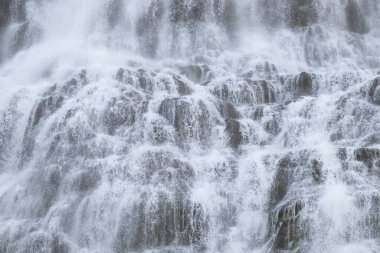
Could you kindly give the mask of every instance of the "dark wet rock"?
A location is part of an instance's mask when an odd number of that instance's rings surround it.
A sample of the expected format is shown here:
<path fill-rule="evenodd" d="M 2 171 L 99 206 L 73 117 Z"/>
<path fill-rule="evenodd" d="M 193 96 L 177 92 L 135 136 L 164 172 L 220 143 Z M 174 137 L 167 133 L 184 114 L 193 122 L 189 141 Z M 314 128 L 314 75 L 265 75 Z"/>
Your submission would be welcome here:
<path fill-rule="evenodd" d="M 219 105 L 219 111 L 223 118 L 230 119 L 238 119 L 239 117 L 239 113 L 233 104 L 232 104 L 228 102 L 224 102 Z"/>
<path fill-rule="evenodd" d="M 168 246 L 191 246 L 200 251 L 205 248 L 206 238 L 208 230 L 208 224 L 207 219 L 200 205 L 198 205 L 180 197 L 170 198 L 163 193 L 151 204 L 145 201 L 135 206 L 132 214 L 126 213 L 121 219 L 114 245 L 116 252 L 136 251 Z"/>
<path fill-rule="evenodd" d="M 268 82 L 264 80 L 265 81 L 258 81 L 257 83 L 261 88 L 261 93 L 262 99 L 260 100 L 264 103 L 271 103 L 275 102 L 275 97 L 274 92 L 272 87 Z"/>
<path fill-rule="evenodd" d="M 182 161 L 173 155 L 171 152 L 163 150 L 164 151 L 149 151 L 144 153 L 141 160 L 139 164 L 141 168 L 141 175 L 139 174 L 140 179 L 144 184 L 148 184 L 156 186 L 163 185 L 167 186 L 174 192 L 180 192 L 184 193 L 188 191 L 192 185 L 195 175 L 193 168 L 187 163 Z"/>
<path fill-rule="evenodd" d="M 249 79 L 237 80 L 231 80 L 229 79 L 224 82 L 219 83 L 215 86 L 212 92 L 216 97 L 222 101 L 229 102 L 235 105 L 250 105 L 267 103 L 271 103 L 275 102 L 275 94 L 274 89 L 272 85 L 266 81 L 258 81 Z"/>
<path fill-rule="evenodd" d="M 292 0 L 287 2 L 289 2 L 289 12 L 287 16 L 285 22 L 286 20 L 287 25 L 293 28 L 299 27 L 303 27 L 308 26 L 317 22 L 318 20 L 318 16 L 317 7 L 316 5 L 317 1 L 315 0 Z"/>
<path fill-rule="evenodd" d="M 362 94 L 364 94 L 369 102 L 375 105 L 379 105 L 380 107 L 380 77 L 378 77 L 371 82 L 367 88 L 366 86 L 361 89 Z"/>
<path fill-rule="evenodd" d="M 79 74 L 79 79 L 82 83 L 82 85 L 87 85 L 88 83 L 87 75 L 87 71 L 86 70 L 82 70 Z"/>
<path fill-rule="evenodd" d="M 355 33 L 364 34 L 368 32 L 369 28 L 365 15 L 359 5 L 357 0 L 348 0 L 347 4 L 345 8 L 346 20 L 348 30 Z"/>
<path fill-rule="evenodd" d="M 287 86 L 289 90 L 295 98 L 297 98 L 303 96 L 311 96 L 313 92 L 313 81 L 312 77 L 309 73 L 303 72 L 296 76 L 297 77 L 292 78 L 287 82 Z"/>
<path fill-rule="evenodd" d="M 232 85 L 230 85 L 232 81 L 229 80 L 225 83 L 219 84 L 214 88 L 213 93 L 214 95 L 222 101 L 230 102 L 236 105 L 247 104 L 253 104 L 254 102 L 254 98 L 252 92 L 249 87 L 246 83 L 241 84 L 237 89 L 233 89 Z"/>
<path fill-rule="evenodd" d="M 47 159 L 48 159 L 54 155 L 54 153 L 55 153 L 60 142 L 62 138 L 60 134 L 56 135 L 50 145 L 50 147 L 47 153 L 46 158 Z"/>
<path fill-rule="evenodd" d="M 178 77 L 173 77 L 175 84 L 176 84 L 178 93 L 183 96 L 190 95 L 193 91 L 187 83 L 183 81 Z"/>
<path fill-rule="evenodd" d="M 283 250 L 293 250 L 297 248 L 299 243 L 305 235 L 305 231 L 303 231 L 300 222 L 299 217 L 301 212 L 303 208 L 303 203 L 300 201 L 296 201 L 292 203 L 288 203 L 277 210 L 271 213 L 270 218 L 270 222 L 272 225 L 272 229 L 271 229 L 275 236 L 273 241 L 272 248 L 275 252 Z"/>
<path fill-rule="evenodd" d="M 306 61 L 309 66 L 318 67 L 322 65 L 327 62 L 335 63 L 337 60 L 338 53 L 335 48 L 330 46 L 328 42 L 329 40 L 329 35 L 318 25 L 314 25 L 316 26 L 308 27 L 305 33 L 304 40 L 304 56 Z"/>
<path fill-rule="evenodd" d="M 270 206 L 273 210 L 287 195 L 290 188 L 293 183 L 312 178 L 315 179 L 314 176 L 319 177 L 319 179 L 323 179 L 322 165 L 318 154 L 313 151 L 303 150 L 296 153 L 290 152 L 280 159 L 276 165 L 277 169 L 276 175 L 274 180 L 271 192 L 270 202 Z"/>
<path fill-rule="evenodd" d="M 240 146 L 243 140 L 243 136 L 240 127 L 241 129 L 240 123 L 239 121 L 231 119 L 226 119 L 225 122 L 226 124 L 225 131 L 228 135 L 229 139 L 229 142 L 228 140 L 230 146 L 236 149 L 237 148 Z"/>
<path fill-rule="evenodd" d="M 162 101 L 158 113 L 168 120 L 169 123 L 175 128 L 177 135 L 179 143 L 183 144 L 185 140 L 194 139 L 198 140 L 202 143 L 207 143 L 211 132 L 211 127 L 214 121 L 211 117 L 211 115 L 206 106 L 202 101 L 198 101 L 188 100 L 180 98 L 169 98 Z"/>
<path fill-rule="evenodd" d="M 30 26 L 28 23 L 23 23 L 18 26 L 17 31 L 16 31 L 8 44 L 7 53 L 6 51 L 8 57 L 13 55 L 22 49 L 25 45 L 27 41 L 28 33 Z"/>
<path fill-rule="evenodd" d="M 23 147 L 21 163 L 23 163 L 27 161 L 31 155 L 34 149 L 35 143 L 35 139 L 36 129 L 43 119 L 47 118 L 62 106 L 64 98 L 61 96 L 55 97 L 57 96 L 50 96 L 41 99 L 35 106 L 30 116 L 28 121 L 28 125 L 25 131 L 23 141 Z"/>
<path fill-rule="evenodd" d="M 256 74 L 260 77 L 265 79 L 266 80 L 278 79 L 278 71 L 276 66 L 266 61 L 264 64 L 258 64 L 256 67 Z"/>
<path fill-rule="evenodd" d="M 283 125 L 282 113 L 283 107 L 277 105 L 271 106 L 259 105 L 261 106 L 256 106 L 252 111 L 250 118 L 259 123 L 260 123 L 265 131 L 266 132 L 274 136 L 277 136 L 282 131 Z"/>
<path fill-rule="evenodd" d="M 121 68 L 117 71 L 116 76 L 116 80 L 120 82 L 123 82 L 124 81 L 124 77 L 125 71 L 123 68 Z"/>
<path fill-rule="evenodd" d="M 1 0 L 0 3 L 1 7 L 0 12 L 0 29 L 1 31 L 4 27 L 9 21 L 11 15 L 10 14 L 10 9 L 11 1 L 7 0 Z"/>
<path fill-rule="evenodd" d="M 243 72 L 240 76 L 245 79 L 250 79 L 254 77 L 255 76 L 255 72 L 251 70 L 249 71 L 248 71 L 244 73 Z"/>
<path fill-rule="evenodd" d="M 138 92 L 130 90 L 132 91 L 125 91 L 123 95 L 112 99 L 106 109 L 104 113 L 104 123 L 106 127 L 109 134 L 113 135 L 118 128 L 122 126 L 132 126 L 135 122 L 137 118 L 140 113 L 144 112 L 145 108 L 145 100 Z"/>
<path fill-rule="evenodd" d="M 264 116 L 264 107 L 262 106 L 259 106 L 255 107 L 255 108 L 252 115 L 253 120 L 261 120 Z"/>
<path fill-rule="evenodd" d="M 317 0 L 291 0 L 279 2 L 275 0 L 262 0 L 260 6 L 260 14 L 263 20 L 263 22 L 271 27 L 276 27 L 284 25 L 291 28 L 299 28 L 308 26 L 313 24 L 317 22 L 319 18 L 317 8 Z"/>
<path fill-rule="evenodd" d="M 64 98 L 62 96 L 56 97 L 54 97 L 50 96 L 50 97 L 42 99 L 37 106 L 37 107 L 34 112 L 34 116 L 32 126 L 34 127 L 39 124 L 40 121 L 45 117 L 53 113 L 61 107 L 63 103 Z"/>
<path fill-rule="evenodd" d="M 70 81 L 66 82 L 62 88 L 62 92 L 63 91 L 68 94 L 71 94 L 79 88 L 79 84 L 77 79 L 73 78 Z"/>
<path fill-rule="evenodd" d="M 51 253 L 69 253 L 73 251 L 73 250 L 68 241 L 65 237 L 65 235 L 59 234 L 54 234 L 52 239 L 52 248 Z"/>
<path fill-rule="evenodd" d="M 149 94 L 152 94 L 153 92 L 155 83 L 152 77 L 153 74 L 154 76 L 154 73 L 150 73 L 142 69 L 139 69 L 137 72 L 137 78 L 138 80 L 137 85 L 140 89 Z"/>
<path fill-rule="evenodd" d="M 28 192 L 29 196 L 33 196 L 36 200 L 33 204 L 33 207 L 31 211 L 31 215 L 35 217 L 44 217 L 51 207 L 55 201 L 61 184 L 62 179 L 61 166 L 44 166 L 37 171 L 28 179 L 27 185 L 32 191 Z"/>
<path fill-rule="evenodd" d="M 376 144 L 380 144 L 380 133 L 373 133 L 366 137 L 362 140 L 363 146 L 370 146 Z"/>
<path fill-rule="evenodd" d="M 90 169 L 83 171 L 82 171 L 76 175 L 75 176 L 73 183 L 73 188 L 81 192 L 83 192 L 91 190 L 95 188 L 98 184 L 101 178 L 101 176 L 99 172 L 96 168 L 90 168 Z"/>
<path fill-rule="evenodd" d="M 338 141 L 343 139 L 343 137 L 342 133 L 339 132 L 331 134 L 330 138 L 330 142 L 331 141 L 333 142 Z"/>
<path fill-rule="evenodd" d="M 188 79 L 195 83 L 202 83 L 206 82 L 210 80 L 212 76 L 211 71 L 207 65 L 190 65 L 186 66 L 183 66 L 180 68 L 181 72 L 181 74 L 185 75 Z"/>
<path fill-rule="evenodd" d="M 16 1 L 10 0 L 0 0 L 0 7 L 1 5 L 0 12 L 0 30 L 2 30 L 6 24 L 10 22 L 11 21 L 21 22 L 25 20 L 25 0 Z"/>
<path fill-rule="evenodd" d="M 140 166 L 136 179 L 149 186 L 143 189 L 139 200 L 134 206 L 132 210 L 127 210 L 122 214 L 114 243 L 115 252 L 135 251 L 168 246 L 192 246 L 199 250 L 203 249 L 206 243 L 205 239 L 208 232 L 208 220 L 201 206 L 191 201 L 188 194 L 195 178 L 195 174 L 193 168 L 188 164 L 175 157 L 170 151 L 148 151 L 142 155 L 138 162 Z M 149 191 L 150 187 L 157 187 L 157 189 L 165 189 L 165 191 L 158 190 L 153 192 Z"/>
<path fill-rule="evenodd" d="M 16 96 L 10 100 L 8 106 L 4 111 L 0 112 L 0 167 L 3 167 L 3 162 L 9 159 L 10 155 L 9 154 L 12 150 L 12 143 L 13 137 L 15 133 L 14 129 L 16 129 L 19 121 L 22 115 L 18 110 L 18 105 L 20 101 L 20 98 Z"/>
<path fill-rule="evenodd" d="M 139 18 L 137 25 L 137 33 L 139 40 L 140 49 L 142 53 L 146 55 L 151 57 L 155 57 L 156 55 L 159 43 L 159 31 L 161 28 L 161 22 L 163 17 L 164 11 L 164 2 L 161 0 L 153 0 L 146 13 Z"/>
<path fill-rule="evenodd" d="M 297 184 L 305 180 L 312 180 L 316 183 L 322 183 L 324 178 L 322 170 L 322 164 L 318 155 L 313 151 L 303 150 L 296 153 L 289 153 L 279 160 L 277 164 L 277 170 L 273 184 L 270 197 L 269 205 L 271 212 L 269 213 L 270 235 L 274 235 L 272 243 L 272 251 L 275 252 L 289 251 L 297 249 L 301 241 L 308 237 L 308 232 L 305 226 L 306 221 L 299 218 L 306 203 L 307 199 L 300 199 L 293 194 L 289 194 Z M 302 189 L 296 189 L 297 192 Z"/>
<path fill-rule="evenodd" d="M 236 4 L 234 0 L 218 0 L 214 1 L 214 12 L 216 16 L 217 22 L 220 26 L 224 27 L 228 36 L 230 39 L 234 39 L 236 35 L 237 23 L 236 24 L 237 17 Z"/>
<path fill-rule="evenodd" d="M 345 161 L 347 158 L 347 149 L 345 148 L 339 148 L 337 154 L 338 159 L 341 161 Z"/>
<path fill-rule="evenodd" d="M 51 249 L 52 247 L 53 240 L 52 236 L 44 232 L 40 231 L 36 231 L 28 235 L 24 242 L 20 246 L 23 248 L 19 250 L 22 252 L 28 253 L 39 252 L 43 252 L 47 250 L 45 249 Z"/>
<path fill-rule="evenodd" d="M 296 163 L 292 161 L 291 157 L 290 156 L 286 156 L 279 161 L 277 165 L 277 172 L 275 178 L 273 187 L 271 193 L 271 198 L 270 203 L 271 207 L 275 207 L 286 195 L 288 191 L 291 181 L 291 171 L 288 171 L 293 169 L 296 167 Z"/>
<path fill-rule="evenodd" d="M 320 183 L 323 181 L 322 167 L 322 163 L 319 161 L 315 159 L 311 161 L 312 176 L 315 182 Z"/>
<path fill-rule="evenodd" d="M 118 25 L 121 20 L 123 15 L 122 11 L 124 6 L 123 5 L 123 1 L 121 0 L 113 0 L 109 1 L 107 7 L 106 5 L 107 22 L 108 26 L 112 29 L 116 27 Z"/>
<path fill-rule="evenodd" d="M 372 168 L 377 166 L 378 165 L 378 161 L 380 158 L 380 151 L 379 149 L 371 148 L 361 148 L 354 151 L 354 158 L 358 161 L 363 162 L 368 168 Z"/>
<path fill-rule="evenodd" d="M 264 130 L 269 133 L 276 136 L 277 135 L 281 132 L 282 128 L 281 123 L 282 125 L 282 121 L 281 118 L 275 116 L 275 115 L 270 119 L 268 120 L 263 123 L 264 125 Z"/>
<path fill-rule="evenodd" d="M 171 0 L 170 3 L 170 21 L 175 24 L 178 23 L 191 23 L 204 21 L 205 17 L 205 1 L 201 0 L 192 0 L 188 2 L 187 2 L 180 0 Z"/>

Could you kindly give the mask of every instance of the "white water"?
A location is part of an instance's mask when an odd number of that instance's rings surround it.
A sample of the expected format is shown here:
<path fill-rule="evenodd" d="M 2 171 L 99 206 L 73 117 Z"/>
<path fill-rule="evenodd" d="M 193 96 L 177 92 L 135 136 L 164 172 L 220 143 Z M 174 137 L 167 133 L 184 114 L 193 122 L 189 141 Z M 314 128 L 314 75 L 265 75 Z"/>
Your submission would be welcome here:
<path fill-rule="evenodd" d="M 0 252 L 238 252 L 380 252 L 380 80 L 374 81 L 380 74 L 380 2 L 376 0 L 282 0 L 93 0 L 89 1 L 67 0 L 0 0 Z"/>

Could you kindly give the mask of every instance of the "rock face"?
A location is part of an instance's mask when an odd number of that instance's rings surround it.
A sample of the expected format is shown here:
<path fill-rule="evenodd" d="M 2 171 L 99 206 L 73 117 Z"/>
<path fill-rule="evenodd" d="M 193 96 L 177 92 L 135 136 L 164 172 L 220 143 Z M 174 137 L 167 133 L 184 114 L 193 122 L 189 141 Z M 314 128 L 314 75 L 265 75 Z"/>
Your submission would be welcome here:
<path fill-rule="evenodd" d="M 239 122 L 236 120 L 230 119 L 226 119 L 225 124 L 226 122 L 226 126 L 225 130 L 228 134 L 229 138 L 229 144 L 234 148 L 238 148 L 238 146 L 242 143 L 243 139 L 243 138 L 240 127 L 241 127 Z"/>
<path fill-rule="evenodd" d="M 363 148 L 355 150 L 354 155 L 354 156 L 356 160 L 364 163 L 367 167 L 372 168 L 379 168 L 380 164 L 380 150 L 378 149 Z"/>
<path fill-rule="evenodd" d="M 0 3 L 2 7 L 0 11 L 0 28 L 2 28 L 9 22 L 10 14 L 10 6 L 11 2 L 8 0 L 2 0 Z"/>
<path fill-rule="evenodd" d="M 229 102 L 235 105 L 250 104 L 250 105 L 266 103 L 271 103 L 275 102 L 275 91 L 273 86 L 269 82 L 265 81 L 258 81 L 250 79 L 239 79 L 235 81 L 231 80 L 226 80 L 220 83 L 218 82 L 214 87 L 213 93 L 220 99 L 225 102 Z"/>
<path fill-rule="evenodd" d="M 287 81 L 287 87 L 292 94 L 293 98 L 298 98 L 304 96 L 311 96 L 313 93 L 313 82 L 311 74 L 304 72 L 303 72 L 291 79 Z"/>
<path fill-rule="evenodd" d="M 367 97 L 368 101 L 376 105 L 380 105 L 380 77 L 379 77 L 374 80 L 373 80 L 368 88 L 367 92 Z"/>
<path fill-rule="evenodd" d="M 165 99 L 161 104 L 159 108 L 158 113 L 164 117 L 168 122 L 171 125 L 175 128 L 177 134 L 178 142 L 183 143 L 187 140 L 193 139 L 205 144 L 208 140 L 209 135 L 210 137 L 211 128 L 214 124 L 211 113 L 207 109 L 206 105 L 201 101 L 196 101 L 180 98 L 175 98 L 171 99 Z"/>
<path fill-rule="evenodd" d="M 142 170 L 141 178 L 146 185 L 164 186 L 169 188 L 169 192 L 158 192 L 153 203 L 148 201 L 150 192 L 145 190 L 138 203 L 133 208 L 131 213 L 125 213 L 120 223 L 115 241 L 116 243 L 116 252 L 125 252 L 125 250 L 138 250 L 168 246 L 174 243 L 185 246 L 193 246 L 200 251 L 204 247 L 205 239 L 208 229 L 207 218 L 204 213 L 201 206 L 191 201 L 187 195 L 194 179 L 194 172 L 190 165 L 184 163 L 177 159 L 173 159 L 173 154 L 166 152 L 149 152 L 142 155 L 147 159 L 143 159 L 141 166 Z"/>
<path fill-rule="evenodd" d="M 0 253 L 220 253 L 263 252 L 269 253 L 366 252 L 380 252 L 380 72 L 380 0 L 374 0 L 63 0 L 0 0 Z"/>
<path fill-rule="evenodd" d="M 315 0 L 291 0 L 289 4 L 289 16 L 287 20 L 287 24 L 291 27 L 303 27 L 316 23 L 318 20 L 318 16 L 317 7 L 316 5 L 317 1 Z"/>
<path fill-rule="evenodd" d="M 272 249 L 273 252 L 280 252 L 284 250 L 297 250 L 303 240 L 307 240 L 309 235 L 305 228 L 307 221 L 301 219 L 301 215 L 305 205 L 306 198 L 299 199 L 296 194 L 293 198 L 286 197 L 292 192 L 294 185 L 303 181 L 309 180 L 314 184 L 318 184 L 322 182 L 323 178 L 323 165 L 315 152 L 306 150 L 303 150 L 298 153 L 289 153 L 279 160 L 277 164 L 277 171 L 275 177 L 274 184 L 271 191 L 271 196 L 269 204 L 271 209 L 269 220 L 271 227 L 271 231 L 274 235 Z M 302 168 L 308 168 L 307 171 Z"/>
<path fill-rule="evenodd" d="M 141 51 L 148 56 L 155 57 L 158 46 L 159 38 L 158 39 L 159 30 L 161 25 L 163 14 L 163 0 L 152 1 L 152 2 L 147 11 L 138 21 L 137 35 L 138 35 L 140 43 Z"/>
<path fill-rule="evenodd" d="M 318 0 L 290 0 L 284 1 L 280 3 L 272 0 L 261 1 L 261 3 L 264 11 L 262 13 L 264 21 L 273 26 L 273 25 L 277 26 L 283 24 L 291 28 L 300 28 L 308 26 L 313 24 L 317 22 L 319 18 L 318 13 L 317 6 Z"/>
<path fill-rule="evenodd" d="M 367 21 L 365 15 L 363 11 L 360 7 L 357 1 L 358 0 L 348 0 L 345 10 L 346 14 L 346 18 L 347 26 L 348 30 L 355 33 L 363 34 L 368 32 L 369 30 Z"/>

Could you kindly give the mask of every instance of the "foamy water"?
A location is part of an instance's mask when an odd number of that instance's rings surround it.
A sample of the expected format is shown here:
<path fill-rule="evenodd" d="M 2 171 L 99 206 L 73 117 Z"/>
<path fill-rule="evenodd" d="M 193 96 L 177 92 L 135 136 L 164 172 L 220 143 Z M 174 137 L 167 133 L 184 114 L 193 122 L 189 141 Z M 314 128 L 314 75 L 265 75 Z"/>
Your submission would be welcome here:
<path fill-rule="evenodd" d="M 253 0 L 94 0 L 90 1 L 62 0 L 39 1 L 35 0 L 0 1 L 0 252 L 166 252 L 340 252 L 361 253 L 380 252 L 380 109 L 380 2 L 376 0 L 306 0 Z"/>

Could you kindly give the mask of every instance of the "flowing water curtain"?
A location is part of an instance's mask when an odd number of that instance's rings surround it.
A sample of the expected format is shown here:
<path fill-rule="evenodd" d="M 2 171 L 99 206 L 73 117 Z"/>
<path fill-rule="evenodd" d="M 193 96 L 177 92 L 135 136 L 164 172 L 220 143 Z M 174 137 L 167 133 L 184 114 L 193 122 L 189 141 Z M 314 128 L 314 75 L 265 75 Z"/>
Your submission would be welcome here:
<path fill-rule="evenodd" d="M 285 0 L 142 0 L 73 1 L 0 0 L 0 211 L 0 252 L 238 252 L 380 252 L 379 202 L 380 130 L 379 31 L 380 3 L 376 0 Z"/>

